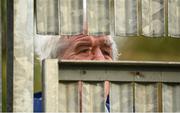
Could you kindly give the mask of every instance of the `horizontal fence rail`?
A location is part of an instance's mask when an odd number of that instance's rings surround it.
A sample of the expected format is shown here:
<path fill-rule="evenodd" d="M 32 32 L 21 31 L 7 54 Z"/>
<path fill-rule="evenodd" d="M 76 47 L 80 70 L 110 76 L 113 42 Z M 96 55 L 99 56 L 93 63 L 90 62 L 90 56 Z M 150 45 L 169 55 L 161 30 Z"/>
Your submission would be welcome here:
<path fill-rule="evenodd" d="M 58 103 L 58 111 L 65 112 L 103 112 L 107 111 L 106 103 L 107 99 L 106 91 L 110 90 L 109 95 L 110 99 L 109 100 L 110 112 L 172 112 L 176 112 L 180 110 L 180 104 L 179 100 L 180 92 L 180 63 L 170 62 L 120 62 L 108 62 L 74 61 L 60 61 L 59 64 L 59 71 L 54 75 L 51 73 L 42 75 L 46 78 L 46 76 L 57 76 L 53 78 L 55 81 L 51 83 L 51 87 L 59 87 L 59 95 L 56 100 L 49 100 L 54 103 Z M 45 65 L 49 65 L 48 62 L 52 64 L 52 59 L 48 59 Z M 54 66 L 49 66 L 52 68 L 56 68 L 58 61 L 54 62 Z M 47 94 L 49 88 L 44 87 L 44 93 Z M 43 98 L 51 98 L 56 95 L 50 95 Z M 44 82 L 44 84 L 47 84 L 49 80 L 47 78 Z M 54 111 L 54 109 L 45 109 L 45 111 Z M 50 72 L 48 67 L 43 69 Z M 109 86 L 105 83 L 109 80 Z M 56 81 L 59 85 L 54 83 Z M 57 77 L 59 78 L 57 81 Z"/>
<path fill-rule="evenodd" d="M 180 37 L 180 15 L 179 17 L 180 11 L 180 0 L 92 0 L 75 0 L 77 1 L 71 0 L 36 0 L 36 12 L 37 34 L 53 34 L 68 35 L 72 35 L 84 33 L 95 35 L 109 35 L 109 34 L 117 36 L 133 36 L 142 35 L 150 37 L 161 37 L 165 36 Z"/>

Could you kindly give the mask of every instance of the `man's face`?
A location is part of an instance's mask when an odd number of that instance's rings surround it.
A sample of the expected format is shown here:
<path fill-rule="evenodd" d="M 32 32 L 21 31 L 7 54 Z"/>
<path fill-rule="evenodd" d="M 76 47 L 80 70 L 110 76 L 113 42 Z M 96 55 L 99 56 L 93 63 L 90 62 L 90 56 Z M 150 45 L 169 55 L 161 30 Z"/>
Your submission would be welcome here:
<path fill-rule="evenodd" d="M 112 60 L 112 49 L 111 45 L 112 45 L 109 40 L 109 37 L 105 36 L 92 36 L 82 35 L 78 35 L 76 36 L 70 37 L 68 38 L 67 36 L 65 41 L 69 41 L 69 45 L 65 50 L 63 54 L 61 54 L 61 59 L 72 60 Z"/>

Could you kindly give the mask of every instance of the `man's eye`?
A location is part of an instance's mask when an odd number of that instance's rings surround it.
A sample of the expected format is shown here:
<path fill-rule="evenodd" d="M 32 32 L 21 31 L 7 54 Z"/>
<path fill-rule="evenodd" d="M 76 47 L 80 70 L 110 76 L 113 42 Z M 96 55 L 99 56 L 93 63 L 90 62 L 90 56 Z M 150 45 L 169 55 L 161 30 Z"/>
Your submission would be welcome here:
<path fill-rule="evenodd" d="M 81 53 L 85 53 L 90 51 L 90 49 L 86 48 L 88 49 L 82 49 L 78 52 Z"/>

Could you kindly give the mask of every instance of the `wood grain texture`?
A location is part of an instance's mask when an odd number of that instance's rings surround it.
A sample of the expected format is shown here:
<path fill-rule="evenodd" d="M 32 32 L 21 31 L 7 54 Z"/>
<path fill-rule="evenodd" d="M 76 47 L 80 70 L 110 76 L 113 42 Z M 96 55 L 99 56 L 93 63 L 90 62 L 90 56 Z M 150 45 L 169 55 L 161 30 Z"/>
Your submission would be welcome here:
<path fill-rule="evenodd" d="M 43 92 L 44 96 L 43 97 L 44 111 L 47 112 L 58 112 L 58 95 L 59 91 L 57 90 L 59 90 L 58 81 L 58 60 L 56 59 L 48 59 L 44 61 L 43 70 L 43 74 L 44 72 L 43 77 L 44 77 L 43 80 Z"/>
<path fill-rule="evenodd" d="M 59 17 L 58 12 L 59 8 L 58 7 L 58 2 L 59 4 L 58 0 L 36 0 L 36 29 L 38 34 L 42 34 L 44 35 L 49 34 L 47 35 L 51 34 L 52 35 L 59 34 Z"/>
<path fill-rule="evenodd" d="M 168 28 L 169 36 L 176 37 L 180 38 L 180 1 L 178 0 L 168 0 Z"/>
<path fill-rule="evenodd" d="M 79 34 L 83 32 L 83 23 L 84 19 L 83 15 L 84 17 L 83 11 L 84 13 L 83 8 L 83 0 L 60 0 L 59 2 L 60 10 L 59 8 L 60 21 L 61 35 L 75 35 Z"/>
<path fill-rule="evenodd" d="M 158 112 L 158 87 L 156 83 L 152 84 L 154 83 L 136 83 L 135 86 L 135 111 L 138 112 Z"/>
<path fill-rule="evenodd" d="M 173 84 L 169 83 L 167 84 L 163 84 L 163 88 L 162 92 L 163 91 L 162 93 L 163 97 L 162 101 L 163 105 L 163 112 L 180 112 L 180 98 L 179 100 L 180 94 L 180 86 L 179 82 L 178 84 Z"/>
<path fill-rule="evenodd" d="M 175 71 L 175 72 L 170 71 L 168 72 L 162 72 L 162 80 L 163 82 L 176 83 L 180 83 L 180 75 L 179 77 L 180 73 Z"/>
<path fill-rule="evenodd" d="M 58 106 L 59 106 L 58 112 L 80 112 L 80 106 L 79 91 L 79 87 L 78 82 L 59 82 L 59 102 Z"/>
<path fill-rule="evenodd" d="M 104 82 L 83 82 L 82 89 L 82 112 L 105 112 L 105 99 L 104 94 L 105 96 L 104 91 Z"/>
<path fill-rule="evenodd" d="M 133 112 L 133 84 L 131 83 L 125 83 L 115 82 L 111 82 L 110 87 L 110 111 L 113 112 Z"/>
<path fill-rule="evenodd" d="M 89 34 L 100 35 L 106 34 L 106 35 L 110 34 L 110 16 L 109 11 L 110 7 L 109 0 L 103 1 L 105 0 L 87 0 L 87 14 L 88 32 Z"/>
<path fill-rule="evenodd" d="M 13 111 L 16 112 L 33 112 L 33 72 L 34 74 L 33 67 L 33 61 L 34 57 L 33 46 L 33 23 L 34 13 L 33 8 L 34 10 L 34 6 L 33 0 L 14 0 L 14 62 L 13 60 L 14 66 L 14 70 L 13 75 L 14 73 L 13 84 Z"/>
<path fill-rule="evenodd" d="M 155 37 L 160 36 L 164 36 L 164 30 L 165 32 L 164 27 L 164 0 L 142 0 L 142 34 L 146 36 Z"/>
<path fill-rule="evenodd" d="M 137 0 L 115 0 L 115 28 L 116 35 L 123 36 L 133 36 L 137 35 Z"/>

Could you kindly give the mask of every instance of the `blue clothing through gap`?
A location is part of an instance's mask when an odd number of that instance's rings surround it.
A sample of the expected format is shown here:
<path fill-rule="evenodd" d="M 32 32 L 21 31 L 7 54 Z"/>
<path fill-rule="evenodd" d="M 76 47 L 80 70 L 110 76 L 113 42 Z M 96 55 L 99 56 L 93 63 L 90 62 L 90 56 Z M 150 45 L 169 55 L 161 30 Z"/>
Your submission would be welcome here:
<path fill-rule="evenodd" d="M 42 93 L 40 92 L 36 93 L 34 95 L 34 112 L 43 112 L 42 105 Z M 110 108 L 109 99 L 109 94 L 106 101 L 106 107 L 108 111 L 109 112 L 110 112 Z"/>

